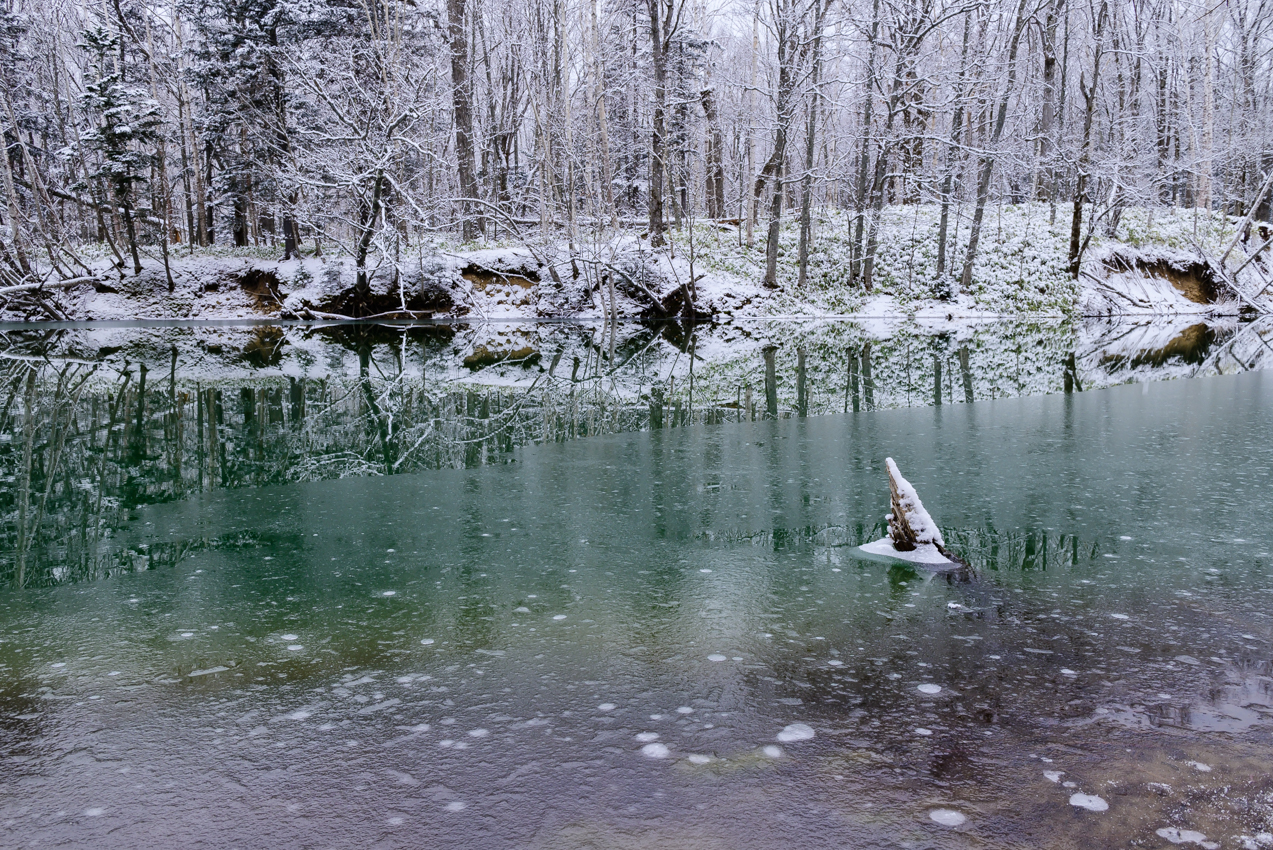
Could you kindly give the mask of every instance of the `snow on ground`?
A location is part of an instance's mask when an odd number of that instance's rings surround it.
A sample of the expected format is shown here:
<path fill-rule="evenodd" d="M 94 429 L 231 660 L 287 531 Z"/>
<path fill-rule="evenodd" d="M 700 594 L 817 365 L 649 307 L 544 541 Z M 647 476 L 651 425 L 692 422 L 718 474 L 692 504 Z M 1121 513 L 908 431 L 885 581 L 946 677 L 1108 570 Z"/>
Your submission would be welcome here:
<path fill-rule="evenodd" d="M 378 310 L 425 309 L 437 317 L 479 320 L 637 317 L 680 287 L 694 288 L 699 311 L 734 317 L 852 318 L 881 323 L 879 335 L 889 334 L 897 320 L 914 319 L 936 332 L 960 322 L 1010 316 L 1233 314 L 1247 302 L 1225 294 L 1214 305 L 1192 302 L 1166 273 L 1146 273 L 1146 265 L 1183 272 L 1221 254 L 1233 234 L 1233 220 L 1192 210 L 1127 210 L 1112 235 L 1095 234 L 1077 282 L 1066 272 L 1069 220 L 1042 203 L 992 207 L 988 212 L 969 291 L 951 292 L 951 281 L 959 275 L 968 236 L 968 209 L 952 209 L 944 283 L 937 276 L 937 230 L 941 211 L 934 205 L 909 205 L 884 209 L 879 222 L 879 245 L 871 292 L 850 277 L 855 219 L 850 212 L 827 211 L 817 217 L 807 284 L 798 283 L 798 228 L 793 219 L 781 229 L 776 289 L 763 287 L 765 242 L 746 245 L 736 228 L 708 222 L 668 233 L 668 245 L 657 250 L 633 234 L 593 234 L 573 244 L 503 244 L 470 251 L 443 244 L 407 250 L 396 265 L 385 258 L 370 258 L 366 273 Z M 141 276 L 113 270 L 105 258 L 91 264 L 101 281 L 54 296 L 71 318 L 84 320 L 305 318 L 320 313 L 352 290 L 357 272 L 351 259 L 327 257 L 278 262 L 276 249 L 204 249 L 194 254 L 175 247 L 171 256 L 172 292 L 161 260 L 147 259 Z M 1273 291 L 1256 295 L 1273 277 L 1273 261 L 1260 257 L 1241 270 L 1236 284 L 1251 297 L 1273 310 Z M 1232 271 L 1247 257 L 1241 245 L 1227 263 Z"/>

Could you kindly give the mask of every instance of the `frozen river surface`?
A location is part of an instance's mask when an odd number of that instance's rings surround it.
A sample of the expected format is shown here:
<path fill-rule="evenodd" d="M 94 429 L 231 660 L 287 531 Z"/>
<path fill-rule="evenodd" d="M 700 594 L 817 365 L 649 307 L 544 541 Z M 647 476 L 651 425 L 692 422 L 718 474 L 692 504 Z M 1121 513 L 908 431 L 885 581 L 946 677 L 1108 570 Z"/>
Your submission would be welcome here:
<path fill-rule="evenodd" d="M 1273 669 L 1273 375 L 1257 373 L 1032 398 L 621 434 L 522 449 L 505 465 L 212 491 L 136 510 L 108 544 L 118 551 L 170 553 L 158 568 L 91 581 L 0 592 L 0 843 L 7 847 L 906 848 L 1273 847 Z M 895 457 L 955 549 L 977 569 L 966 582 L 856 556 L 854 546 L 881 535 L 888 503 L 884 457 Z"/>

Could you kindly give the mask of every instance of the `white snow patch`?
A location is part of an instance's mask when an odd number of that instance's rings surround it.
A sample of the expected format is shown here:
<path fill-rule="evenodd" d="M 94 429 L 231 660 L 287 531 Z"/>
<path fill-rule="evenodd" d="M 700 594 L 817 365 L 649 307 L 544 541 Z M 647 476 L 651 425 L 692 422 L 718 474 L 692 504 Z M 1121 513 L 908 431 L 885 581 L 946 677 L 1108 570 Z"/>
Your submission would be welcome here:
<path fill-rule="evenodd" d="M 773 745 L 769 745 L 762 748 L 762 752 L 766 757 L 774 759 L 780 758 L 783 756 L 783 752 L 780 747 Z"/>

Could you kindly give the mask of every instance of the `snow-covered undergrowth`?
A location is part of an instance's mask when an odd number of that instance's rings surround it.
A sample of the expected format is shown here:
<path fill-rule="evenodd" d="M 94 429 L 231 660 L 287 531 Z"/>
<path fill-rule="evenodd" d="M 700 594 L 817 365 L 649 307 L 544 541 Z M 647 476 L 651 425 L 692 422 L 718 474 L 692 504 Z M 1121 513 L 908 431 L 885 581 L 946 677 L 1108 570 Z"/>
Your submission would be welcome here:
<path fill-rule="evenodd" d="M 936 303 L 938 308 L 966 316 L 970 311 L 993 314 L 1066 313 L 1073 309 L 1079 288 L 1065 273 L 1065 258 L 1068 247 L 1068 223 L 1049 225 L 1047 205 L 998 206 L 986 217 L 970 290 L 952 304 L 940 298 L 951 284 L 939 279 L 937 271 L 940 208 L 932 204 L 889 207 L 881 215 L 872 293 L 868 293 L 850 280 L 852 246 L 856 219 L 851 212 L 829 211 L 817 217 L 806 289 L 798 289 L 798 224 L 788 221 L 781 231 L 778 270 L 779 290 L 768 297 L 759 313 L 778 314 L 815 313 L 838 314 L 895 312 L 906 316 Z M 717 239 L 703 237 L 698 238 L 703 264 L 716 273 L 758 283 L 764 276 L 765 245 L 761 238 L 751 247 L 739 243 L 736 231 Z M 950 212 L 946 275 L 958 277 L 966 250 L 970 226 L 966 213 L 952 208 Z"/>
<path fill-rule="evenodd" d="M 718 316 L 912 318 L 932 323 L 997 316 L 1038 316 L 1236 313 L 1243 305 L 1222 282 L 1211 285 L 1211 268 L 1235 232 L 1232 218 L 1193 210 L 1125 210 L 1112 234 L 1100 225 L 1089 244 L 1078 281 L 1068 274 L 1069 208 L 1032 203 L 991 207 L 985 217 L 970 288 L 959 292 L 958 280 L 969 238 L 969 209 L 951 207 L 944 277 L 937 274 L 940 207 L 928 204 L 887 207 L 881 214 L 871 292 L 850 276 L 856 218 L 850 211 L 824 210 L 816 217 L 806 285 L 798 284 L 798 225 L 793 217 L 781 227 L 776 288 L 764 288 L 765 241 L 762 233 L 748 246 L 736 226 L 704 222 L 668 232 L 668 245 L 657 250 L 633 234 L 593 233 L 568 244 L 493 243 L 485 245 L 434 243 L 413 246 L 395 260 L 373 257 L 366 268 L 368 311 L 476 319 L 656 317 L 682 315 L 687 290 L 697 311 Z M 329 256 L 281 262 L 271 248 L 175 250 L 171 257 L 172 286 L 159 259 L 147 259 L 142 275 L 115 272 L 104 255 L 91 263 L 102 279 L 55 296 L 66 313 L 75 319 L 318 317 L 347 306 L 358 272 L 350 258 Z M 1241 270 L 1237 281 L 1244 292 L 1257 293 L 1273 276 L 1273 264 L 1261 257 Z M 1229 263 L 1232 269 L 1246 259 L 1243 245 Z M 1273 309 L 1273 292 L 1261 296 Z"/>

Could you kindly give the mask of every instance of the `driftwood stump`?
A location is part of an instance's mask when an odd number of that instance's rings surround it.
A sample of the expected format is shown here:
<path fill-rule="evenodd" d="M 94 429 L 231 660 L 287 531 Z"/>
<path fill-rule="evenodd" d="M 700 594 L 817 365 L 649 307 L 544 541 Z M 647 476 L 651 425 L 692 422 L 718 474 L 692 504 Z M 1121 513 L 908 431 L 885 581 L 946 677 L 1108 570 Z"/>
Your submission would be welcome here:
<path fill-rule="evenodd" d="M 899 551 L 911 551 L 915 550 L 919 542 L 915 533 L 908 522 L 906 510 L 902 503 L 902 497 L 893 474 L 894 467 L 890 466 L 889 473 L 889 480 L 891 496 L 891 507 L 888 519 L 889 536 L 895 549 Z"/>
<path fill-rule="evenodd" d="M 893 458 L 886 458 L 891 494 L 891 509 L 888 518 L 889 538 L 895 551 L 904 552 L 913 551 L 922 545 L 931 545 L 945 558 L 966 571 L 971 571 L 970 565 L 946 548 L 942 534 L 924 507 L 913 486 L 902 476 Z"/>
<path fill-rule="evenodd" d="M 891 499 L 891 509 L 888 519 L 890 539 L 896 551 L 913 551 L 920 545 L 928 544 L 942 547 L 944 542 L 939 531 L 920 501 L 914 487 L 902 476 L 893 458 L 886 458 L 886 465 L 888 470 Z"/>

